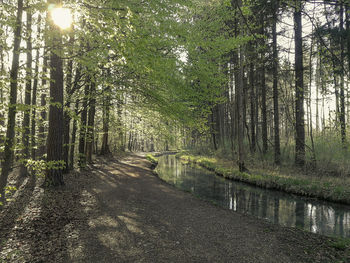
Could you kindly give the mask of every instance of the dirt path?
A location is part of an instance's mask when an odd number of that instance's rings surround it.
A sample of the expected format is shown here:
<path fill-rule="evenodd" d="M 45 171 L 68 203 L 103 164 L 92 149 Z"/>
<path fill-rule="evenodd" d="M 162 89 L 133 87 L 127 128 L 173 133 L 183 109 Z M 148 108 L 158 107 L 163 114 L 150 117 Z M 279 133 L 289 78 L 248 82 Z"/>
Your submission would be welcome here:
<path fill-rule="evenodd" d="M 57 192 L 41 191 L 39 187 L 34 189 L 37 193 L 33 195 L 26 206 L 38 213 L 33 216 L 31 211 L 6 223 L 9 229 L 0 231 L 5 237 L 1 251 L 0 262 L 8 257 L 9 262 L 222 262 L 340 262 L 347 262 L 346 255 L 347 251 L 341 251 L 331 247 L 327 238 L 293 229 L 279 227 L 255 218 L 219 208 L 168 185 L 153 175 L 149 164 L 143 157 L 134 155 L 119 161 L 102 159 L 90 170 L 78 174 L 72 174 L 66 177 L 67 186 Z"/>

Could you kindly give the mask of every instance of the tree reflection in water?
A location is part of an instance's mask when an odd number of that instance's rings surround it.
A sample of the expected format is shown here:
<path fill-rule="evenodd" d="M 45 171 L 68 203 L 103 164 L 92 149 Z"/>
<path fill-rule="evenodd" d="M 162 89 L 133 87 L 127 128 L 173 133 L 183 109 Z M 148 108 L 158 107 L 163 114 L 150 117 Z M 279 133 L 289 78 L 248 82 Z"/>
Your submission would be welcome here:
<path fill-rule="evenodd" d="M 237 212 L 250 214 L 260 218 L 264 218 L 274 223 L 290 227 L 297 227 L 312 232 L 327 235 L 332 235 L 344 237 L 350 237 L 350 207 L 327 202 L 321 202 L 292 195 L 277 191 L 264 189 L 238 182 L 227 180 L 197 166 L 183 164 L 172 155 L 164 155 L 159 158 L 159 163 L 157 169 L 159 177 L 171 184 L 183 190 L 189 191 L 198 196 L 215 202 L 219 205 Z"/>

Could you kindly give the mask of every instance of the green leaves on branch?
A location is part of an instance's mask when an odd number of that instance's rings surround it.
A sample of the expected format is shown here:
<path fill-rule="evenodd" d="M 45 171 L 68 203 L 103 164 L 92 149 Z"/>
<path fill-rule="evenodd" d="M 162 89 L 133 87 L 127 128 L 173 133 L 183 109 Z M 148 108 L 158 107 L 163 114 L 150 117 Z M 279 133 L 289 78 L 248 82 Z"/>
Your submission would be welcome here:
<path fill-rule="evenodd" d="M 64 161 L 62 160 L 57 161 L 53 161 L 37 160 L 29 159 L 27 160 L 26 161 L 26 167 L 30 170 L 34 172 L 36 176 L 45 176 L 45 171 L 48 170 L 62 170 L 64 169 L 66 165 Z"/>

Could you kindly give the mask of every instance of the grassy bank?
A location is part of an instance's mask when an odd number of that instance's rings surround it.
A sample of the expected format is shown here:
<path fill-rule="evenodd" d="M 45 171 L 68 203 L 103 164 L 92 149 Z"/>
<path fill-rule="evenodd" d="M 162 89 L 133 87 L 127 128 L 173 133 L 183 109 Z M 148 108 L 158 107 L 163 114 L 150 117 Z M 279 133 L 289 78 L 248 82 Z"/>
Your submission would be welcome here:
<path fill-rule="evenodd" d="M 151 162 L 152 168 L 155 168 L 158 164 L 158 159 L 151 154 L 147 154 L 146 157 L 147 160 Z"/>
<path fill-rule="evenodd" d="M 276 189 L 290 193 L 309 197 L 313 197 L 325 200 L 347 204 L 350 204 L 350 181 L 343 178 L 337 178 L 326 176 L 306 176 L 300 173 L 288 174 L 281 173 L 280 171 L 271 171 L 265 172 L 258 170 L 252 170 L 248 173 L 241 173 L 231 160 L 230 162 L 214 158 L 202 156 L 197 156 L 184 152 L 180 152 L 176 156 L 184 161 L 195 163 L 224 177 L 230 179 L 244 182 L 261 187 L 269 189 Z"/>

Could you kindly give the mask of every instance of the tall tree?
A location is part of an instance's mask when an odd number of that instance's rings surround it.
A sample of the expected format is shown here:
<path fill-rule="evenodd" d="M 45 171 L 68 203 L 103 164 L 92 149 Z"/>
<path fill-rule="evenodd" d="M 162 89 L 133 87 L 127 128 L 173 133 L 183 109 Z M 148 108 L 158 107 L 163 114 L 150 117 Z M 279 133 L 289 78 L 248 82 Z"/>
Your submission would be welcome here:
<path fill-rule="evenodd" d="M 345 57 L 345 53 L 344 51 L 345 47 L 345 43 L 344 36 L 345 38 L 344 25 L 344 7 L 343 0 L 339 0 L 339 23 L 340 45 L 340 63 L 342 68 L 340 70 L 340 114 L 339 119 L 341 127 L 341 139 L 344 149 L 346 146 L 346 133 L 345 112 L 345 100 L 344 81 L 344 77 L 345 71 L 344 73 L 345 65 L 344 67 Z"/>
<path fill-rule="evenodd" d="M 260 44 L 261 48 L 260 55 L 261 60 L 260 70 L 260 74 L 261 96 L 261 103 L 262 113 L 261 111 L 262 119 L 262 140 L 263 146 L 262 150 L 263 154 L 266 154 L 268 149 L 268 141 L 267 120 L 267 106 L 266 93 L 267 93 L 265 77 L 265 53 L 266 49 L 264 48 L 265 44 L 265 39 L 261 38 Z M 260 19 L 261 25 L 260 34 L 263 35 L 265 34 L 265 27 L 264 29 L 265 19 L 264 12 L 261 12 Z"/>
<path fill-rule="evenodd" d="M 295 40 L 295 127 L 296 131 L 295 138 L 295 164 L 298 166 L 304 166 L 305 162 L 305 138 L 304 115 L 304 93 L 303 70 L 303 63 L 302 30 L 302 15 L 301 17 L 302 9 L 302 0 L 295 0 L 294 18 Z"/>
<path fill-rule="evenodd" d="M 88 123 L 86 141 L 86 159 L 88 163 L 92 163 L 92 158 L 94 139 L 94 132 L 96 105 L 96 82 L 95 78 L 91 78 L 91 82 L 89 94 L 89 104 L 88 119 Z"/>
<path fill-rule="evenodd" d="M 274 160 L 275 164 L 279 165 L 281 161 L 280 141 L 279 120 L 279 103 L 278 80 L 278 63 L 277 40 L 277 34 L 276 29 L 277 19 L 278 5 L 278 1 L 276 0 L 272 2 L 274 6 L 273 9 L 272 36 L 273 60 L 272 66 L 273 64 L 273 102 L 274 114 L 273 112 L 274 120 Z"/>
<path fill-rule="evenodd" d="M 47 119 L 47 115 L 46 104 L 47 96 L 46 92 L 47 91 L 42 91 L 40 98 L 40 107 L 41 105 L 40 119 L 38 131 L 38 138 L 39 138 L 38 142 L 40 145 L 38 148 L 38 152 L 42 157 L 46 151 L 46 145 L 45 138 L 46 140 L 45 131 L 45 126 L 44 124 Z M 42 78 L 41 85 L 43 90 L 46 88 L 47 83 L 48 63 L 48 55 L 45 49 L 44 51 L 44 55 L 42 71 Z"/>
<path fill-rule="evenodd" d="M 87 116 L 88 98 L 91 82 L 91 78 L 90 76 L 86 76 L 86 83 L 84 89 L 84 96 L 82 104 L 81 117 L 80 125 L 79 144 L 78 150 L 79 152 L 78 163 L 79 167 L 85 167 L 86 163 L 86 138 L 87 126 L 86 128 L 87 120 Z"/>
<path fill-rule="evenodd" d="M 45 179 L 46 185 L 51 186 L 64 185 L 62 168 L 64 167 L 62 154 L 63 146 L 63 64 L 61 56 L 62 50 L 62 37 L 60 28 L 55 24 L 51 16 L 50 26 L 51 34 L 50 43 L 52 49 L 50 53 L 50 95 L 49 118 L 49 123 L 47 141 L 47 160 L 48 166 Z M 51 0 L 48 3 L 60 7 L 61 1 Z"/>
<path fill-rule="evenodd" d="M 256 119 L 255 115 L 256 113 L 255 102 L 256 104 L 255 95 L 256 97 L 255 91 L 255 87 L 254 82 L 255 84 L 254 76 L 255 68 L 254 70 L 253 47 L 253 43 L 251 43 L 250 46 L 250 55 L 249 57 L 251 61 L 250 60 L 249 69 L 249 76 L 250 96 L 250 117 L 251 145 L 251 151 L 254 152 L 256 151 Z"/>
<path fill-rule="evenodd" d="M 34 79 L 32 97 L 32 110 L 31 131 L 31 157 L 34 161 L 36 158 L 36 113 L 37 95 L 39 76 L 39 65 L 40 49 L 38 48 L 36 52 L 34 75 Z M 38 28 L 37 32 L 38 38 L 39 39 L 41 32 L 41 27 L 40 23 L 41 21 L 41 17 L 40 15 L 37 22 L 38 24 Z"/>
<path fill-rule="evenodd" d="M 79 108 L 79 102 L 77 98 L 76 100 L 74 109 L 75 111 L 75 116 L 73 120 L 72 132 L 71 139 L 70 149 L 69 158 L 69 168 L 71 171 L 74 167 L 74 158 L 76 137 L 77 129 L 77 119 Z"/>
<path fill-rule="evenodd" d="M 27 48 L 26 53 L 27 58 L 26 67 L 26 74 L 25 97 L 25 107 L 23 120 L 22 124 L 23 132 L 22 142 L 23 146 L 22 155 L 23 163 L 22 161 L 20 172 L 21 176 L 25 176 L 29 173 L 26 166 L 26 162 L 29 157 L 29 150 L 30 144 L 29 146 L 30 139 L 29 141 L 30 133 L 30 113 L 32 85 L 32 41 L 31 37 L 32 31 L 32 14 L 30 9 L 27 9 L 26 14 L 27 12 L 26 19 L 26 34 L 27 32 L 26 41 Z"/>
<path fill-rule="evenodd" d="M 17 9 L 16 22 L 14 32 L 14 43 L 12 63 L 11 67 L 10 76 L 10 96 L 8 110 L 8 118 L 6 136 L 4 154 L 4 158 L 1 164 L 0 189 L 0 201 L 5 202 L 5 189 L 13 158 L 13 150 L 15 134 L 16 109 L 17 97 L 18 76 L 19 64 L 20 47 L 22 26 L 23 0 L 18 0 L 17 5 Z"/>
<path fill-rule="evenodd" d="M 110 94 L 110 86 L 108 85 L 105 89 L 105 95 L 103 99 L 103 110 L 102 108 L 103 114 L 103 126 L 102 130 L 103 132 L 102 139 L 102 143 L 100 153 L 101 155 L 105 155 L 110 153 L 109 142 L 109 132 L 110 112 L 111 101 Z"/>
<path fill-rule="evenodd" d="M 73 59 L 69 59 L 68 63 L 67 64 L 67 70 L 65 88 L 66 86 L 66 101 L 64 109 L 64 125 L 63 148 L 63 159 L 65 163 L 65 167 L 63 172 L 68 172 L 69 170 L 69 152 L 70 130 L 70 123 L 71 119 L 70 112 L 70 107 L 72 96 L 74 92 L 77 88 L 78 83 L 77 83 L 80 77 L 80 66 L 78 66 L 76 71 L 74 84 L 74 86 L 72 82 L 73 74 Z M 74 35 L 73 37 L 71 34 L 69 42 L 70 49 L 69 56 L 70 58 L 73 54 Z"/>

